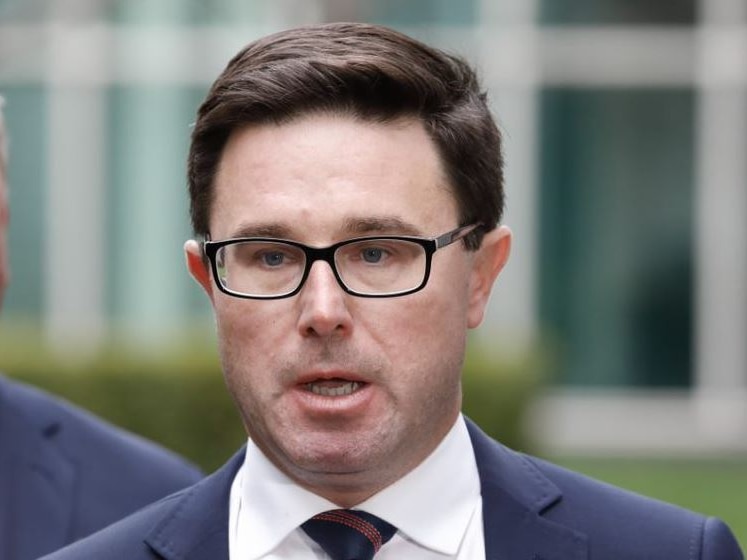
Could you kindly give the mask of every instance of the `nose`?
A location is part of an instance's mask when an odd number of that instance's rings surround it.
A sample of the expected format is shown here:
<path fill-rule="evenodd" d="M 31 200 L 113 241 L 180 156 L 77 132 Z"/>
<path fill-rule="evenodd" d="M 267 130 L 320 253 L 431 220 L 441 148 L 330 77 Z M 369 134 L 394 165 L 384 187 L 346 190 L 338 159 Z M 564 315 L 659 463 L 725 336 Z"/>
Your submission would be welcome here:
<path fill-rule="evenodd" d="M 339 284 L 329 264 L 323 261 L 317 261 L 312 265 L 305 283 L 299 294 L 299 300 L 300 310 L 298 322 L 298 329 L 302 336 L 313 337 L 345 336 L 352 331 L 352 316 L 348 307 L 348 298 L 352 297 L 345 293 Z"/>

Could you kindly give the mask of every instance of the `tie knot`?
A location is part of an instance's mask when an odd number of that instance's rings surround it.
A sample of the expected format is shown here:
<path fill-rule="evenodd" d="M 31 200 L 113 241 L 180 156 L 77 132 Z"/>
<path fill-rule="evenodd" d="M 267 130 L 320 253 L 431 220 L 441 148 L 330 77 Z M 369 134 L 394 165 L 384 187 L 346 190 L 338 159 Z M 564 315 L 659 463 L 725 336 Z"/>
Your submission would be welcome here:
<path fill-rule="evenodd" d="M 302 525 L 302 529 L 324 549 L 327 554 L 334 560 L 371 560 L 379 550 L 396 532 L 396 528 L 382 519 L 363 511 L 354 510 L 338 509 L 317 514 Z"/>

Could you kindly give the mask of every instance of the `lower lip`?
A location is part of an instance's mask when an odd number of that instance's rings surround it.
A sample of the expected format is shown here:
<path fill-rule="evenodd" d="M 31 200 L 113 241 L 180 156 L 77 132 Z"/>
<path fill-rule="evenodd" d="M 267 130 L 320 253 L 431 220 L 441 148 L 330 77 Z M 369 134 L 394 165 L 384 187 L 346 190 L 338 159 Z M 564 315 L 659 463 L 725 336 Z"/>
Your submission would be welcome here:
<path fill-rule="evenodd" d="M 365 384 L 349 395 L 331 396 L 325 396 L 313 393 L 303 385 L 297 386 L 292 393 L 293 397 L 302 409 L 308 413 L 320 415 L 359 414 L 369 403 L 374 395 L 374 387 L 370 384 Z"/>

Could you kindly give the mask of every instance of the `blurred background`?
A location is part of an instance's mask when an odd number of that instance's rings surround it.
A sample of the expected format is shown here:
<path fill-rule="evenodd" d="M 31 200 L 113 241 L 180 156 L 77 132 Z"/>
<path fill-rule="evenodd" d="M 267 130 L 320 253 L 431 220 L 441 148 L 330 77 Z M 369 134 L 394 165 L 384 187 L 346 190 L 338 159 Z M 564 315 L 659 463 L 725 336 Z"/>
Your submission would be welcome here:
<path fill-rule="evenodd" d="M 243 438 L 220 383 L 209 303 L 185 271 L 181 247 L 189 232 L 184 161 L 195 110 L 211 82 L 239 47 L 266 33 L 304 23 L 345 20 L 385 23 L 476 62 L 506 140 L 508 210 L 505 219 L 516 239 L 509 265 L 498 283 L 485 326 L 474 335 L 466 375 L 466 409 L 502 439 L 620 484 L 726 518 L 747 543 L 747 425 L 747 3 L 743 0 L 368 0 L 0 0 L 0 83 L 10 135 L 11 285 L 0 321 L 0 370 L 54 389 L 123 424 L 161 440 L 212 468 Z"/>

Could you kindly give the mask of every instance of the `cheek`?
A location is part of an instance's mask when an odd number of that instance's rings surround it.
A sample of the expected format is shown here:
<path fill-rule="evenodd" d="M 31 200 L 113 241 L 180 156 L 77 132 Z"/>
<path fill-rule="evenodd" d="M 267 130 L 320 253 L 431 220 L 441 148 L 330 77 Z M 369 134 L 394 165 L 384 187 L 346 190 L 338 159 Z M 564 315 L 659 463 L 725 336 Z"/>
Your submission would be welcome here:
<path fill-rule="evenodd" d="M 427 379 L 434 369 L 460 369 L 466 338 L 466 315 L 463 296 L 442 292 L 437 295 L 425 290 L 420 293 L 407 296 L 387 310 L 386 315 L 380 315 L 380 321 L 373 325 L 371 330 L 377 333 L 381 346 L 386 349 L 387 356 L 394 366 L 396 379 L 396 370 L 404 369 L 410 372 L 408 379 L 401 380 L 407 383 L 413 376 Z"/>
<path fill-rule="evenodd" d="M 426 358 L 434 361 L 443 360 L 453 364 L 457 360 L 461 363 L 467 332 L 467 283 L 458 275 L 442 277 L 442 282 L 434 283 L 432 291 L 424 293 L 423 299 L 409 315 L 408 319 L 410 323 L 407 328 L 412 332 L 416 333 L 423 348 L 428 348 L 423 353 Z"/>
<path fill-rule="evenodd" d="M 272 318 L 249 302 L 238 301 L 228 303 L 216 302 L 215 312 L 221 361 L 226 378 L 232 384 L 246 385 L 256 378 L 253 372 L 265 370 L 267 361 L 273 358 L 275 345 L 270 338 L 277 329 Z"/>
<path fill-rule="evenodd" d="M 390 380 L 392 392 L 408 420 L 420 426 L 428 425 L 428 431 L 437 426 L 439 432 L 452 420 L 461 403 L 461 378 L 466 339 L 466 330 L 464 324 L 464 314 L 459 312 L 459 306 L 452 301 L 429 299 L 421 305 L 415 305 L 399 314 L 399 323 L 391 337 L 394 347 L 391 353 L 392 376 Z"/>
<path fill-rule="evenodd" d="M 241 305 L 231 306 L 224 306 L 216 305 L 215 313 L 219 344 L 223 347 L 223 351 L 231 355 L 241 348 L 249 345 L 241 344 L 241 340 L 251 339 L 256 331 L 252 319 L 252 315 L 247 313 L 242 313 L 239 309 Z"/>
<path fill-rule="evenodd" d="M 220 298 L 215 301 L 214 308 L 218 332 L 222 340 L 228 343 L 249 348 L 263 347 L 261 342 L 272 337 L 278 330 L 281 321 L 289 318 L 289 312 L 267 302 L 259 302 L 248 300 Z M 291 327 L 287 323 L 284 327 L 286 330 Z"/>

